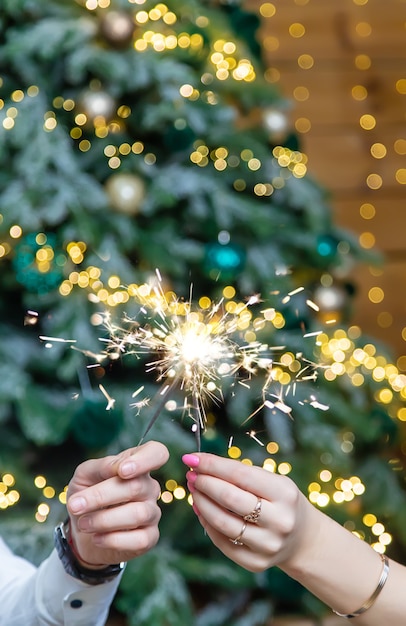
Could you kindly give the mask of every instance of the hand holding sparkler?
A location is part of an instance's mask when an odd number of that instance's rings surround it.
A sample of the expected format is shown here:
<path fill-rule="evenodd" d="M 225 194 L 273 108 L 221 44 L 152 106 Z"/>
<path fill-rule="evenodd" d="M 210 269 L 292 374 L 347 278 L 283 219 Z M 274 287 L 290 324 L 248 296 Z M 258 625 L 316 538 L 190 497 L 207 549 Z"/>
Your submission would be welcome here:
<path fill-rule="evenodd" d="M 149 442 L 139 447 L 129 449 L 116 456 L 86 461 L 78 466 L 69 485 L 67 506 L 70 519 L 72 547 L 80 564 L 87 568 L 101 568 L 137 557 L 150 549 L 157 543 L 159 536 L 158 523 L 162 514 L 157 503 L 160 491 L 159 483 L 150 476 L 150 472 L 161 467 L 168 460 L 169 454 L 165 446 L 157 442 Z"/>
<path fill-rule="evenodd" d="M 367 543 L 348 531 L 312 505 L 290 478 L 233 460 L 205 453 L 185 454 L 182 461 L 190 468 L 187 474 L 188 486 L 193 496 L 193 508 L 207 534 L 216 546 L 233 561 L 250 571 L 259 572 L 276 565 L 344 617 L 357 617 L 357 624 L 376 626 L 389 623 L 398 626 L 404 623 L 406 608 L 406 597 L 402 591 L 406 583 L 406 568 L 382 555 L 378 555 Z"/>

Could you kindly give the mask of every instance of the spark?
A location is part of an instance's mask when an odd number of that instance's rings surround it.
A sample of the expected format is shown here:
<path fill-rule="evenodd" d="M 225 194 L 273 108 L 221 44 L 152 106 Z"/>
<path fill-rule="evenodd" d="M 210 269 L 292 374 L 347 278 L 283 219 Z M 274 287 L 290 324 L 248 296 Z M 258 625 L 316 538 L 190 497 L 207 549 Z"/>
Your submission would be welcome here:
<path fill-rule="evenodd" d="M 136 408 L 137 410 L 137 415 L 139 415 L 142 408 L 149 405 L 150 401 L 150 398 L 146 397 L 129 404 L 131 408 Z M 132 394 L 132 398 L 136 398 L 141 393 L 142 393 L 145 387 L 142 385 Z"/>
<path fill-rule="evenodd" d="M 260 294 L 254 294 L 248 298 L 247 299 L 247 305 L 250 306 L 257 303 L 262 302 L 261 297 L 260 299 Z"/>
<path fill-rule="evenodd" d="M 146 397 L 136 402 L 130 404 L 131 409 L 132 408 L 136 408 L 137 410 L 136 414 L 139 415 L 142 409 L 150 404 L 150 398 Z"/>
<path fill-rule="evenodd" d="M 330 408 L 329 405 L 326 405 L 321 403 L 316 400 L 314 400 L 310 402 L 310 405 L 314 407 L 323 411 L 327 411 Z"/>
<path fill-rule="evenodd" d="M 318 305 L 311 300 L 309 298 L 307 301 L 306 299 L 306 304 L 315 311 L 318 312 L 320 311 L 320 309 Z"/>
<path fill-rule="evenodd" d="M 27 310 L 26 314 L 24 318 L 24 325 L 26 326 L 28 325 L 33 326 L 38 323 L 39 317 L 39 313 L 33 310 Z"/>
<path fill-rule="evenodd" d="M 265 444 L 255 435 L 257 435 L 256 431 L 252 430 L 251 431 L 247 431 L 246 434 L 251 438 L 256 441 L 259 445 L 264 446 Z"/>
<path fill-rule="evenodd" d="M 201 432 L 205 430 L 207 423 L 207 404 L 220 404 L 224 401 L 225 389 L 231 389 L 237 384 L 250 388 L 254 376 L 263 375 L 262 403 L 243 423 L 247 422 L 264 407 L 280 411 L 290 416 L 293 408 L 285 402 L 284 387 L 291 390 L 285 383 L 275 392 L 279 374 L 285 370 L 287 381 L 315 380 L 317 365 L 305 359 L 298 353 L 294 358 L 303 364 L 298 373 L 290 372 L 275 356 L 287 349 L 285 345 L 270 345 L 260 340 L 262 330 L 275 331 L 272 320 L 276 312 L 273 308 L 260 311 L 254 320 L 251 307 L 262 302 L 260 294 L 255 294 L 241 302 L 212 301 L 207 297 L 197 303 L 192 302 L 192 285 L 188 301 L 180 299 L 172 292 L 164 293 L 161 284 L 162 278 L 157 270 L 158 283 L 138 287 L 134 298 L 138 308 L 135 317 L 124 316 L 119 326 L 114 323 L 109 312 L 101 314 L 110 338 L 99 338 L 106 348 L 101 351 L 105 358 L 116 360 L 125 355 L 133 355 L 138 359 L 143 359 L 145 372 L 153 374 L 160 387 L 153 398 L 142 398 L 143 385 L 132 394 L 137 400 L 131 405 L 139 411 L 151 401 L 154 411 L 140 442 L 142 442 L 169 400 L 173 392 L 180 392 L 184 400 L 175 406 L 191 419 L 199 450 Z M 94 356 L 99 361 L 101 355 L 87 351 L 87 356 Z M 290 293 L 289 297 L 303 290 L 297 289 Z"/>
<path fill-rule="evenodd" d="M 43 335 L 39 336 L 39 339 L 46 342 L 55 343 L 76 343 L 76 340 L 70 339 L 66 339 L 58 337 L 51 337 Z"/>
<path fill-rule="evenodd" d="M 139 395 L 144 389 L 144 385 L 140 386 L 135 392 L 133 392 L 132 396 L 133 398 Z"/>
<path fill-rule="evenodd" d="M 300 287 L 298 288 L 293 290 L 289 292 L 288 293 L 282 300 L 282 304 L 286 304 L 290 301 L 292 296 L 296 295 L 304 290 L 304 287 Z"/>
<path fill-rule="evenodd" d="M 304 289 L 304 287 L 302 286 L 293 290 L 288 293 L 288 296 L 292 296 L 297 294 L 303 291 Z"/>
<path fill-rule="evenodd" d="M 114 408 L 115 403 L 115 399 L 110 396 L 107 391 L 102 384 L 99 384 L 99 388 L 107 400 L 108 403 L 107 404 L 106 409 L 107 411 L 112 409 L 113 408 Z"/>
<path fill-rule="evenodd" d="M 329 406 L 325 404 L 319 402 L 315 396 L 313 394 L 310 399 L 310 405 L 314 407 L 323 411 L 327 411 L 329 408 Z"/>

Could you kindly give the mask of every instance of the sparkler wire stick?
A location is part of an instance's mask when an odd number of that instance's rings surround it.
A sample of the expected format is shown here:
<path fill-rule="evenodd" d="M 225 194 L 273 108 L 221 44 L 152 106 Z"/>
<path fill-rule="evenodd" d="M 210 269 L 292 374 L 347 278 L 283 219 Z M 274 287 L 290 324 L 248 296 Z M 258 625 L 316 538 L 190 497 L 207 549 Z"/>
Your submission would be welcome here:
<path fill-rule="evenodd" d="M 195 434 L 197 451 L 200 452 L 201 450 L 201 436 L 202 424 L 201 411 L 197 393 L 196 392 L 193 394 L 194 402 L 194 411 L 196 415 L 195 430 Z"/>
<path fill-rule="evenodd" d="M 151 429 L 158 418 L 166 402 L 168 394 L 174 389 L 178 382 L 178 377 L 173 380 L 171 384 L 166 387 L 163 391 L 160 392 L 156 395 L 162 395 L 162 399 L 159 403 L 154 412 L 152 417 L 149 422 L 144 432 L 137 445 L 140 446 L 143 442 Z"/>

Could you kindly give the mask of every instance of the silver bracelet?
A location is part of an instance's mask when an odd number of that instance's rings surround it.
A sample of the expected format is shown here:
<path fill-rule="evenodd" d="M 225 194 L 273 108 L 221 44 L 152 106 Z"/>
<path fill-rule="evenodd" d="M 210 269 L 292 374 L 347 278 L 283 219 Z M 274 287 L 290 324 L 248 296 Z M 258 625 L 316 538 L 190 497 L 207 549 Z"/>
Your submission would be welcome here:
<path fill-rule="evenodd" d="M 349 619 L 356 617 L 362 614 L 366 611 L 373 605 L 383 588 L 387 580 L 389 571 L 389 563 L 388 559 L 385 554 L 380 554 L 381 559 L 383 563 L 383 567 L 378 584 L 375 590 L 369 599 L 357 610 L 350 614 L 342 614 L 334 610 L 332 611 L 339 616 Z"/>

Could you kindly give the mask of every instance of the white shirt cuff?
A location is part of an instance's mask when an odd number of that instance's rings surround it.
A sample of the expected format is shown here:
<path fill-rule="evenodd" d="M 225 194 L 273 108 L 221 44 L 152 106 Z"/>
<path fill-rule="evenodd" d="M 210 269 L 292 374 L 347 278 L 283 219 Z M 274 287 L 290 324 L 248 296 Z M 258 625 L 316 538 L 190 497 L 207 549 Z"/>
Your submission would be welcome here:
<path fill-rule="evenodd" d="M 123 574 L 118 575 L 114 580 L 98 585 L 89 585 L 72 577 L 66 573 L 60 560 L 54 549 L 50 556 L 40 565 L 37 575 L 35 599 L 41 625 L 46 624 L 71 626 L 103 626 L 107 620 L 109 609 Z"/>

